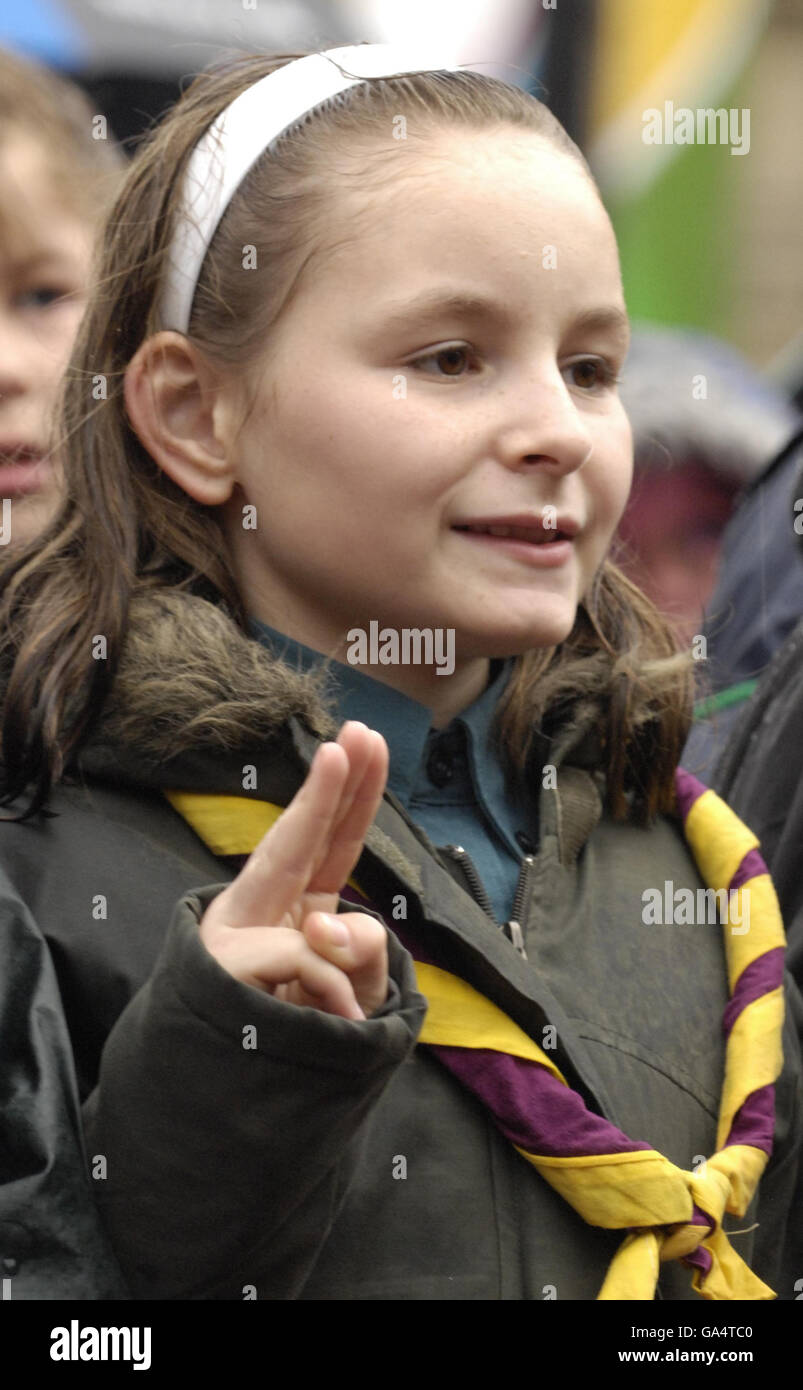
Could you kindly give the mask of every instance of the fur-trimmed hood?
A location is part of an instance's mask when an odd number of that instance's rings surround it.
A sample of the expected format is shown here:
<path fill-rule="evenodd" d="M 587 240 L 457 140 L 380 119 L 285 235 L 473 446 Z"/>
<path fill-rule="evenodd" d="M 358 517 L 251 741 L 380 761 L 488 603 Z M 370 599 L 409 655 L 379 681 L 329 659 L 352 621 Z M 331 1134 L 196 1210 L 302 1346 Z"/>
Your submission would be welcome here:
<path fill-rule="evenodd" d="M 136 598 L 131 606 L 125 643 L 114 682 L 89 747 L 101 742 L 137 753 L 146 762 L 162 761 L 191 748 L 230 750 L 272 740 L 292 716 L 300 720 L 316 735 L 329 738 L 338 727 L 327 709 L 322 676 L 299 673 L 273 655 L 263 644 L 248 637 L 223 609 L 186 591 L 165 589 Z"/>
<path fill-rule="evenodd" d="M 280 659 L 262 643 L 247 636 L 223 609 L 187 591 L 165 589 L 139 596 L 132 602 L 125 643 L 115 678 L 100 717 L 79 758 L 84 770 L 94 774 L 110 763 L 136 781 L 152 781 L 161 765 L 185 754 L 223 753 L 268 746 L 285 732 L 289 721 L 295 719 L 317 738 L 334 738 L 340 721 L 328 696 L 326 673 L 301 673 Z M 598 723 L 610 684 L 610 659 L 599 653 L 585 659 L 582 680 L 560 725 L 559 749 L 553 743 L 552 756 L 560 755 Z M 543 713 L 543 706 L 533 712 L 536 722 Z"/>

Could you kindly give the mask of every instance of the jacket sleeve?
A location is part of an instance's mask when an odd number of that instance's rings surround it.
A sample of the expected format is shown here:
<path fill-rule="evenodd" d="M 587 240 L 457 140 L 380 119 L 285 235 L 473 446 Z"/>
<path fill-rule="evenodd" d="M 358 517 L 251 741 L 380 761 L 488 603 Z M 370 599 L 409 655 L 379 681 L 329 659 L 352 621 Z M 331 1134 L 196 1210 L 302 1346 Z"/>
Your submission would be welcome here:
<path fill-rule="evenodd" d="M 4 872 L 0 871 L 0 1269 L 3 1279 L 2 1298 L 15 1301 L 51 1299 L 124 1299 L 130 1297 L 100 1221 L 86 1167 L 78 1092 L 69 1036 L 53 962 L 39 923 L 20 898 Z"/>
<path fill-rule="evenodd" d="M 90 1156 L 105 1159 L 105 1179 L 95 1184 L 97 1200 L 118 1259 L 135 1296 L 146 1298 L 292 1299 L 300 1291 L 331 1228 L 356 1160 L 361 1124 L 415 1044 L 426 1010 L 408 954 L 389 933 L 390 988 L 386 1004 L 366 1021 L 355 1022 L 283 1002 L 230 976 L 202 945 L 197 926 L 208 903 L 224 884 L 187 894 L 178 904 L 153 976 L 121 1014 L 104 1047 L 98 1086 L 83 1107 Z"/>

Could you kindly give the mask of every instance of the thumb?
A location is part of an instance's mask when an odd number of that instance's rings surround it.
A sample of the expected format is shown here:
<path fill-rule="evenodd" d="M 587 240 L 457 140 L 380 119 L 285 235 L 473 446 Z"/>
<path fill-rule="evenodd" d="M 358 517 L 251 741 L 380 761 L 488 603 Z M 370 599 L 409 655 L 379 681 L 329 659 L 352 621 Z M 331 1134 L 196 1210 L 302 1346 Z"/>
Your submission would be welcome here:
<path fill-rule="evenodd" d="M 386 1001 L 388 988 L 388 935 L 385 926 L 372 917 L 358 912 L 332 914 L 316 911 L 307 914 L 302 925 L 304 937 L 315 952 L 337 967 L 349 977 L 357 999 L 367 1017 Z"/>

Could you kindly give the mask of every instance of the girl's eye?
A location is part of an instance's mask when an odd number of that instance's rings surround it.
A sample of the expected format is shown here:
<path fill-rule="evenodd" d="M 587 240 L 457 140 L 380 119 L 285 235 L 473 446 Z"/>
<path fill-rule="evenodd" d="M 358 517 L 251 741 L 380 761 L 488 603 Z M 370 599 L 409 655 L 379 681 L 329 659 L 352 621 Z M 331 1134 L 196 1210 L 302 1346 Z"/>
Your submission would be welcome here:
<path fill-rule="evenodd" d="M 610 388 L 616 384 L 619 378 L 611 364 L 602 358 L 593 357 L 578 360 L 568 365 L 564 370 L 570 374 L 571 384 L 584 390 L 596 390 Z"/>
<path fill-rule="evenodd" d="M 20 293 L 17 297 L 17 302 L 21 308 L 46 308 L 68 296 L 72 292 L 64 287 L 60 287 L 43 285 L 34 287 Z"/>
<path fill-rule="evenodd" d="M 471 350 L 467 345 L 455 344 L 443 347 L 414 359 L 409 365 L 424 369 L 422 364 L 436 362 L 439 366 L 440 370 L 434 373 L 428 373 L 448 377 L 459 377 L 465 374 L 465 368 L 471 356 Z"/>

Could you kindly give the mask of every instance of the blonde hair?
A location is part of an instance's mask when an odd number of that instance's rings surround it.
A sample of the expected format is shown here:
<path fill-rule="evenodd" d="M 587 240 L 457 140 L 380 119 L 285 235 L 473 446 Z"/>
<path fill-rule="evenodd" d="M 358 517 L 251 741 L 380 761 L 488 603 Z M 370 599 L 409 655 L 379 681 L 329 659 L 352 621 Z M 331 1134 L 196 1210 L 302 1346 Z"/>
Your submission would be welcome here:
<path fill-rule="evenodd" d="M 108 130 L 95 124 L 100 113 L 95 112 L 85 94 L 72 82 L 45 68 L 0 49 L 0 142 L 15 132 L 27 136 L 38 145 L 54 187 L 64 207 L 87 223 L 94 224 L 102 219 L 119 187 L 121 169 L 126 165 L 123 153 Z M 95 138 L 94 131 L 103 129 L 105 138 Z"/>
<path fill-rule="evenodd" d="M 68 495 L 61 513 L 35 547 L 12 558 L 1 577 L 0 658 L 8 673 L 3 730 L 6 801 L 35 783 L 28 814 L 43 803 L 52 782 L 68 767 L 98 717 L 119 661 L 132 596 L 146 588 L 186 587 L 224 608 L 245 631 L 246 617 L 228 560 L 217 512 L 193 502 L 150 458 L 128 424 L 123 401 L 123 372 L 142 341 L 159 328 L 158 303 L 185 167 L 195 143 L 221 110 L 258 79 L 301 54 L 244 59 L 196 78 L 179 103 L 139 150 L 110 216 L 100 270 L 100 285 L 87 311 L 74 352 L 63 410 L 64 458 Z M 369 79 L 303 117 L 260 157 L 235 194 L 214 236 L 199 277 L 188 335 L 213 361 L 243 370 L 283 314 L 326 241 L 333 198 L 343 186 L 394 177 L 396 166 L 387 157 L 393 118 L 404 109 L 409 140 L 456 127 L 483 130 L 517 126 L 537 134 L 587 170 L 581 154 L 546 106 L 519 89 L 472 71 Z M 510 774 L 524 777 L 534 724 L 594 687 L 611 811 L 644 820 L 672 803 L 672 775 L 689 722 L 690 682 L 667 626 L 641 593 L 606 561 L 568 639 L 560 647 L 520 657 L 498 721 L 500 745 Z M 241 270 L 243 245 L 258 247 L 259 292 Z M 88 662 L 92 634 L 106 634 L 108 660 Z M 92 407 L 88 385 L 100 373 L 107 381 L 108 399 Z"/>

